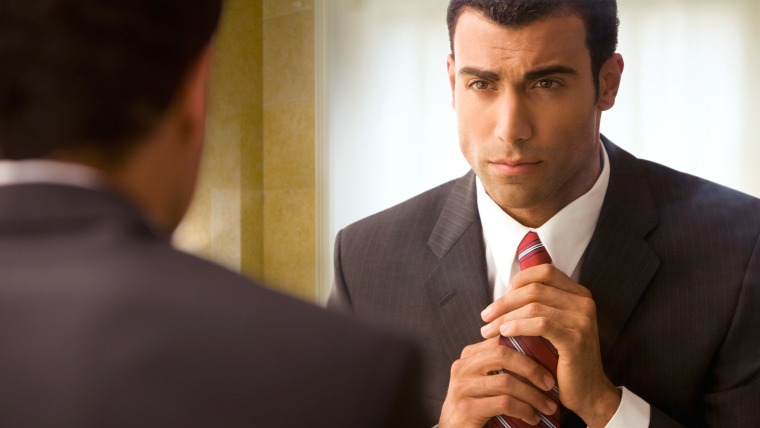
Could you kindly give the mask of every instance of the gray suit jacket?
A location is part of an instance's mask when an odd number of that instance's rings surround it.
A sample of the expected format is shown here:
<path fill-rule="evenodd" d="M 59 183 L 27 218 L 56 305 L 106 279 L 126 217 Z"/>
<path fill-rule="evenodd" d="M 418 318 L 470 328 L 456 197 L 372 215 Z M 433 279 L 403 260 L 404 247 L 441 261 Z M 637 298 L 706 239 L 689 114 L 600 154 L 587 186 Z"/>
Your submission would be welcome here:
<path fill-rule="evenodd" d="M 135 208 L 115 194 L 57 185 L 29 184 L 0 187 L 0 425 L 5 427 L 295 427 L 420 426 L 421 415 L 416 406 L 415 380 L 419 363 L 411 346 L 381 331 L 274 292 L 218 266 L 173 249 L 165 238 L 153 234 Z"/>
<path fill-rule="evenodd" d="M 585 254 L 580 283 L 590 289 L 597 305 L 600 340 L 605 371 L 615 384 L 625 386 L 652 404 L 652 426 L 760 426 L 760 247 L 760 200 L 635 157 L 603 138 L 611 163 L 610 182 L 597 227 Z M 335 247 L 335 281 L 328 306 L 344 308 L 360 317 L 382 323 L 407 334 L 420 345 L 424 353 L 423 393 L 431 423 L 437 419 L 447 388 L 450 366 L 466 345 L 482 341 L 480 312 L 490 302 L 481 226 L 476 205 L 474 174 L 470 174 L 424 193 L 404 203 L 350 225 L 338 234 Z M 575 415 L 569 414 L 563 427 L 580 425 Z"/>

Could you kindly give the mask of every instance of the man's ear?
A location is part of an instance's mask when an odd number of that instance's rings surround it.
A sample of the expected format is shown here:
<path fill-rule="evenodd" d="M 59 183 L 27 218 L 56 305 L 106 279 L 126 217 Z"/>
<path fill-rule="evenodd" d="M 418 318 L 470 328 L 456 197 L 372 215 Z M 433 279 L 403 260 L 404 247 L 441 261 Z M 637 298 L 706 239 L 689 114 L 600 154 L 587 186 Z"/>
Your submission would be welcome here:
<path fill-rule="evenodd" d="M 456 108 L 455 103 L 455 96 L 456 70 L 453 54 L 449 54 L 447 57 L 447 69 L 449 76 L 450 83 L 452 95 L 452 107 Z"/>
<path fill-rule="evenodd" d="M 186 138 L 185 141 L 197 141 L 202 142 L 205 134 L 205 129 L 207 106 L 209 73 L 211 65 L 213 50 L 209 44 L 201 53 L 188 71 L 177 95 L 177 112 L 181 117 Z"/>
<path fill-rule="evenodd" d="M 616 53 L 602 65 L 599 76 L 599 97 L 597 106 L 600 111 L 605 111 L 613 107 L 619 90 L 624 66 L 624 62 L 622 56 Z"/>

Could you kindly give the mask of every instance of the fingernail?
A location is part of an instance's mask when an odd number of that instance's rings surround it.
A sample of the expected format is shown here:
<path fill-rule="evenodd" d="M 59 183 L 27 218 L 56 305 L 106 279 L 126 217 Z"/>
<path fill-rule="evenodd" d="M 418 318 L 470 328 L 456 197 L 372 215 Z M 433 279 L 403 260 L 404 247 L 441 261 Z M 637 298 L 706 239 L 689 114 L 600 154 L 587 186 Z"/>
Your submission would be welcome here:
<path fill-rule="evenodd" d="M 510 323 L 506 322 L 505 323 L 499 326 L 499 334 L 500 332 L 502 336 L 509 336 L 509 324 Z"/>
<path fill-rule="evenodd" d="M 481 328 L 481 335 L 484 336 L 485 336 L 487 331 L 488 331 L 490 327 L 490 323 L 489 325 L 486 325 Z"/>
<path fill-rule="evenodd" d="M 547 407 L 550 411 L 549 414 L 554 414 L 556 411 L 558 406 L 557 405 L 553 400 L 547 400 L 546 403 Z"/>
<path fill-rule="evenodd" d="M 554 386 L 554 380 L 552 376 L 547 374 L 547 375 L 544 376 L 544 380 L 546 388 L 545 390 L 547 391 L 551 390 Z"/>
<path fill-rule="evenodd" d="M 488 317 L 491 314 L 492 310 L 491 306 L 489 306 L 481 312 L 481 318 L 485 321 L 487 316 Z"/>

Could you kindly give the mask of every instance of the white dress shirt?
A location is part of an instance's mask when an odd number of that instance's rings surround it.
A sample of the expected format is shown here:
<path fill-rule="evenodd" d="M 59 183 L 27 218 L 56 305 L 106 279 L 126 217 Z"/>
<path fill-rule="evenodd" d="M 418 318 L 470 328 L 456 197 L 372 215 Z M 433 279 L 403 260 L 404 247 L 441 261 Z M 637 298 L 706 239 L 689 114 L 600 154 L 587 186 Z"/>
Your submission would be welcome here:
<path fill-rule="evenodd" d="M 609 182 L 610 168 L 607 152 L 602 145 L 602 158 L 603 166 L 600 176 L 589 191 L 565 207 L 537 229 L 532 229 L 521 224 L 504 212 L 487 194 L 479 178 L 476 179 L 477 203 L 483 230 L 489 283 L 493 288 L 494 300 L 503 296 L 510 279 L 520 270 L 516 254 L 517 247 L 527 232 L 532 230 L 536 232 L 550 255 L 554 266 L 577 282 L 580 276 L 582 257 L 591 239 L 597 223 Z M 622 399 L 619 407 L 606 428 L 631 427 L 647 427 L 650 419 L 650 405 L 622 386 Z"/>
<path fill-rule="evenodd" d="M 31 159 L 29 160 L 0 160 L 0 185 L 24 184 L 33 183 L 49 183 L 96 189 L 105 187 L 105 182 L 101 175 L 96 169 L 77 164 L 40 159 Z"/>

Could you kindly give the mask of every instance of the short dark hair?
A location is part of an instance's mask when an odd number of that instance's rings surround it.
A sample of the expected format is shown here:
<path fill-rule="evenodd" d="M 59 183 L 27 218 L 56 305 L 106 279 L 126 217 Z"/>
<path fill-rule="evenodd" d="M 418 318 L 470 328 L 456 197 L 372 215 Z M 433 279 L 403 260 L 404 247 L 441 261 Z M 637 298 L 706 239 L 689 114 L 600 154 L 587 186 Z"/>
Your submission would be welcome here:
<path fill-rule="evenodd" d="M 597 95 L 599 90 L 598 84 L 598 77 L 603 63 L 613 56 L 617 47 L 619 23 L 616 0 L 451 0 L 447 11 L 447 20 L 452 56 L 454 52 L 454 41 L 455 29 L 458 19 L 465 8 L 471 8 L 484 14 L 487 18 L 496 23 L 508 27 L 520 27 L 542 19 L 564 13 L 575 14 L 583 20 L 586 30 L 586 44 L 590 54 L 592 75 Z"/>
<path fill-rule="evenodd" d="M 0 0 L 0 158 L 11 159 L 43 158 L 57 152 L 86 147 L 96 149 L 107 158 L 122 154 L 153 129 L 165 115 L 189 69 L 210 41 L 218 23 L 223 0 Z"/>

